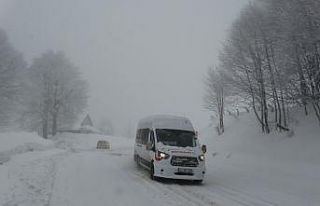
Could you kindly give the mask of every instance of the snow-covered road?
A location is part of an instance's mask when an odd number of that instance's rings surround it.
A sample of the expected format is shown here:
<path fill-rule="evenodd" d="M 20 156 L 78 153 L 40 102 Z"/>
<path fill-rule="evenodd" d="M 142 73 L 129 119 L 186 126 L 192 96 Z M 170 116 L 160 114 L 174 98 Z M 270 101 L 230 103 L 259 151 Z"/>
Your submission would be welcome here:
<path fill-rule="evenodd" d="M 124 138 L 107 137 L 92 135 L 85 135 L 65 134 L 53 140 L 53 145 L 48 147 L 42 151 L 28 151 L 14 155 L 10 160 L 1 165 L 0 172 L 1 183 L 3 184 L 0 188 L 0 205 L 9 206 L 40 206 L 44 205 L 51 206 L 80 206 L 95 205 L 93 206 L 106 205 L 160 205 L 217 205 L 213 200 L 204 198 L 196 194 L 190 193 L 186 190 L 182 189 L 187 187 L 191 190 L 202 187 L 195 185 L 179 185 L 172 182 L 163 182 L 163 183 L 151 181 L 147 171 L 137 167 L 132 158 L 132 141 Z M 103 139 L 108 140 L 111 144 L 112 149 L 108 151 L 96 150 L 95 147 L 98 139 Z"/>
<path fill-rule="evenodd" d="M 63 205 L 77 206 L 82 205 L 113 205 L 117 206 L 130 205 L 175 205 L 180 206 L 189 205 L 193 206 L 204 205 L 251 205 L 268 206 L 275 205 L 269 202 L 229 188 L 217 184 L 215 188 L 213 185 L 206 183 L 203 185 L 195 185 L 188 182 L 180 182 L 168 181 L 156 182 L 149 179 L 148 172 L 143 169 L 136 166 L 132 158 L 132 145 L 130 140 L 115 139 L 111 137 L 105 139 L 111 142 L 112 147 L 112 151 L 98 151 L 92 148 L 97 141 L 87 142 L 88 148 L 80 142 L 77 143 L 73 140 L 69 141 L 67 145 L 72 148 L 70 153 L 60 162 L 58 163 L 53 190 L 49 204 L 54 206 Z"/>
<path fill-rule="evenodd" d="M 83 140 L 87 143 L 75 142 L 80 139 L 74 139 L 70 138 L 68 142 L 59 143 L 58 146 L 67 145 L 71 148 L 69 153 L 63 160 L 58 163 L 56 170 L 52 193 L 47 205 L 113 205 L 117 206 L 128 205 L 178 205 L 216 205 L 213 199 L 205 199 L 199 195 L 190 193 L 182 188 L 187 187 L 192 190 L 201 187 L 196 185 L 180 185 L 167 182 L 155 182 L 150 180 L 147 171 L 137 167 L 133 161 L 132 156 L 132 142 L 126 139 L 124 140 L 107 137 L 105 139 L 111 142 L 112 148 L 110 151 L 99 151 L 92 148 L 96 142 L 96 139 L 89 143 L 87 139 Z"/>
<path fill-rule="evenodd" d="M 147 171 L 137 167 L 133 160 L 132 155 L 133 143 L 131 139 L 94 135 L 63 134 L 53 140 L 52 145 L 48 145 L 38 151 L 29 151 L 15 155 L 10 160 L 0 165 L 0 179 L 1 183 L 0 190 L 0 205 L 9 206 L 76 206 L 135 205 L 151 205 L 156 206 L 165 205 L 180 206 L 187 205 L 196 206 L 200 205 L 235 206 L 261 206 L 300 205 L 295 198 L 285 200 L 283 193 L 273 193 L 267 188 L 260 187 L 259 191 L 254 191 L 255 185 L 252 181 L 260 181 L 257 177 L 251 174 L 245 175 L 246 171 L 237 170 L 224 162 L 225 167 L 212 169 L 219 159 L 214 159 L 208 155 L 208 172 L 203 185 L 195 185 L 188 182 L 178 181 L 164 181 L 158 182 L 150 180 Z M 111 143 L 111 150 L 103 151 L 94 149 L 99 138 L 107 140 Z M 281 195 L 279 199 L 288 204 L 278 204 L 271 198 Z M 238 177 L 233 177 L 233 174 L 238 174 Z M 315 205 L 313 200 L 309 205 Z M 250 183 L 250 175 L 252 179 Z"/>
<path fill-rule="evenodd" d="M 132 162 L 132 158 L 125 154 L 97 152 L 81 152 L 70 155 L 62 161 L 56 175 L 56 180 L 55 182 L 50 205 L 112 205 L 116 206 L 129 205 L 160 205 L 191 205 L 202 205 L 206 202 L 198 198 L 190 198 L 188 194 L 175 191 L 163 184 L 150 181 L 145 171 L 138 170 Z"/>

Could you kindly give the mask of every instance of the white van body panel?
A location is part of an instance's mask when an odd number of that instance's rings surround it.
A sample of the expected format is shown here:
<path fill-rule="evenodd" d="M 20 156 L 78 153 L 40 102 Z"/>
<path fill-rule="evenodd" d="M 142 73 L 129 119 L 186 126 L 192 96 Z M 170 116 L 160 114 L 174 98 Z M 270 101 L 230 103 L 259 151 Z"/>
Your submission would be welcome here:
<path fill-rule="evenodd" d="M 196 141 L 196 147 L 184 147 L 164 145 L 163 143 L 157 140 L 156 134 L 156 130 L 158 129 L 181 130 L 195 133 L 194 129 L 191 123 L 187 118 L 168 115 L 155 115 L 142 119 L 138 124 L 137 131 L 144 129 L 148 129 L 154 132 L 155 138 L 155 151 L 147 150 L 147 147 L 139 142 L 135 142 L 135 159 L 139 159 L 139 163 L 142 163 L 144 167 L 150 168 L 152 164 L 154 168 L 154 176 L 159 177 L 175 179 L 198 180 L 203 180 L 205 172 L 205 161 L 200 161 L 199 156 L 204 155 L 201 149 L 198 138 Z M 155 154 L 159 151 L 165 153 L 169 155 L 169 159 L 155 160 Z M 190 171 L 190 173 L 184 173 L 180 171 Z"/>
<path fill-rule="evenodd" d="M 166 129 L 172 129 L 190 131 L 194 131 L 194 129 L 189 119 L 185 118 L 186 117 L 181 117 L 169 115 L 155 115 L 148 117 L 141 120 L 138 125 L 138 129 L 141 128 L 141 129 L 146 128 Z"/>

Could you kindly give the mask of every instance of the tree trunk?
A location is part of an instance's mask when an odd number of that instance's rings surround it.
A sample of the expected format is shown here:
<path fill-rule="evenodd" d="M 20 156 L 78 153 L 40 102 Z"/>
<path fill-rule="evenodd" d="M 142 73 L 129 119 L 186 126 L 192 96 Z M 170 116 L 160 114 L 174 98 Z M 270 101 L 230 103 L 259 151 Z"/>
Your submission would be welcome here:
<path fill-rule="evenodd" d="M 312 104 L 317 118 L 320 125 L 320 107 L 318 103 L 314 101 L 312 101 Z"/>
<path fill-rule="evenodd" d="M 57 133 L 57 113 L 54 113 L 52 116 L 52 122 L 53 120 L 52 125 L 52 134 L 54 137 Z"/>
<path fill-rule="evenodd" d="M 268 68 L 270 73 L 271 82 L 273 98 L 275 109 L 275 118 L 276 126 L 279 122 L 281 125 L 281 109 L 279 101 L 278 94 L 276 87 L 275 79 L 274 74 L 274 72 L 272 68 L 272 63 L 271 58 L 269 52 L 269 50 L 267 46 L 268 44 L 266 40 L 264 42 L 265 46 L 265 50 L 268 64 Z M 272 51 L 273 51 L 273 49 L 272 45 L 270 45 L 271 47 L 271 55 L 274 55 Z M 278 108 L 279 110 L 279 120 L 278 117 Z M 272 56 L 272 59 L 274 59 L 274 56 Z M 274 66 L 276 66 L 274 61 Z M 276 68 L 273 69 L 276 71 Z"/>
<path fill-rule="evenodd" d="M 224 133 L 224 95 L 223 88 L 221 88 L 221 98 L 220 96 L 221 100 L 221 104 L 220 115 L 220 123 L 221 133 Z"/>
<path fill-rule="evenodd" d="M 254 94 L 252 83 L 250 79 L 250 77 L 247 70 L 245 71 L 246 73 L 247 80 L 249 84 L 250 92 L 252 100 L 252 104 L 253 110 L 257 119 L 259 122 L 262 128 L 263 131 L 264 125 L 264 124 L 258 113 L 257 109 L 256 108 L 256 100 Z"/>
<path fill-rule="evenodd" d="M 48 137 L 48 132 L 49 116 L 49 100 L 47 99 L 45 100 L 44 101 L 44 106 L 42 114 L 42 135 L 46 140 Z"/>
<path fill-rule="evenodd" d="M 260 84 L 260 86 L 261 92 L 260 90 L 261 96 L 261 106 L 262 108 L 261 113 L 262 119 L 264 122 L 264 126 L 263 131 L 267 133 L 268 135 L 270 132 L 270 130 L 268 120 L 268 107 L 266 97 L 265 85 L 264 80 L 263 71 L 262 71 L 260 59 L 259 58 L 259 63 L 257 68 L 259 73 L 259 78 L 258 80 Z"/>
<path fill-rule="evenodd" d="M 295 51 L 297 68 L 298 74 L 299 76 L 300 86 L 301 100 L 304 107 L 305 113 L 305 115 L 308 115 L 307 104 L 307 102 L 305 98 L 307 97 L 307 87 L 303 72 L 303 70 L 298 53 L 298 46 L 296 46 Z"/>
<path fill-rule="evenodd" d="M 48 137 L 48 121 L 46 118 L 44 121 L 43 119 L 42 126 L 42 134 L 43 138 L 47 139 Z"/>
<path fill-rule="evenodd" d="M 283 123 L 284 127 L 287 127 L 288 126 L 287 119 L 286 108 L 284 98 L 283 92 L 282 90 L 280 91 L 281 99 L 282 110 L 283 116 Z M 280 123 L 281 125 L 281 122 Z"/>

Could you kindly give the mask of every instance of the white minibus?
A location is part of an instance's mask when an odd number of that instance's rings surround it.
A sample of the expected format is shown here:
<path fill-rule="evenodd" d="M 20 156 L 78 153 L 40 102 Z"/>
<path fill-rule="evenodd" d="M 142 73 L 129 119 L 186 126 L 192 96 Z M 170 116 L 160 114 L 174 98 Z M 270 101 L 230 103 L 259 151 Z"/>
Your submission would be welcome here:
<path fill-rule="evenodd" d="M 199 140 L 193 127 L 189 119 L 183 117 L 167 115 L 155 115 L 142 119 L 138 124 L 136 135 L 135 147 L 134 148 L 134 160 L 140 165 L 146 168 L 150 171 L 150 175 L 151 179 L 162 178 L 179 179 L 192 180 L 198 183 L 202 183 L 205 172 L 205 158 L 206 146 L 204 145 L 200 146 Z"/>

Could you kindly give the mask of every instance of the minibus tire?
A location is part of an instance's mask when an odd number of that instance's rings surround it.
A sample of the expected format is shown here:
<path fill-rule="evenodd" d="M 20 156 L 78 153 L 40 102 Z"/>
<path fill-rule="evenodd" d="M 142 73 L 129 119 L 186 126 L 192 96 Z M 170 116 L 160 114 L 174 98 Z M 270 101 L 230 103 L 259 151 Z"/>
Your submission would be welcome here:
<path fill-rule="evenodd" d="M 134 157 L 137 167 L 139 167 L 139 156 L 137 155 L 135 155 L 135 159 Z"/>
<path fill-rule="evenodd" d="M 140 158 L 137 154 L 136 159 L 136 163 L 137 167 L 140 167 Z"/>
<path fill-rule="evenodd" d="M 156 179 L 154 175 L 154 165 L 152 161 L 150 169 L 150 178 L 151 180 L 155 180 Z"/>
<path fill-rule="evenodd" d="M 202 185 L 203 181 L 204 180 L 194 180 L 193 182 L 197 185 Z"/>

